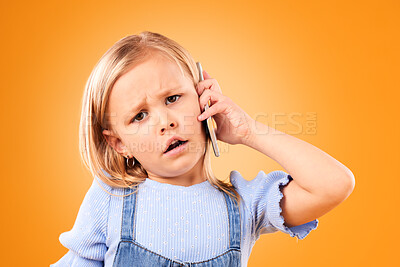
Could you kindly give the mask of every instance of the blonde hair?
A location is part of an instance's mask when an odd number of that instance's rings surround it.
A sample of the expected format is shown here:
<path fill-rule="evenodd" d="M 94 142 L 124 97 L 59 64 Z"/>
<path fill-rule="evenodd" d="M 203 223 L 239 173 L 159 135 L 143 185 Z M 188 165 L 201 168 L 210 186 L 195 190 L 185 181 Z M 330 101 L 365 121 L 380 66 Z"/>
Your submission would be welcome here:
<path fill-rule="evenodd" d="M 117 188 L 132 188 L 138 185 L 148 177 L 147 172 L 137 160 L 133 167 L 128 167 L 124 157 L 114 150 L 107 142 L 102 132 L 108 128 L 106 115 L 109 96 L 116 80 L 134 66 L 144 61 L 153 52 L 157 52 L 167 56 L 178 64 L 183 76 L 185 72 L 196 88 L 199 78 L 199 73 L 195 62 L 189 53 L 180 44 L 160 34 L 146 31 L 136 35 L 129 35 L 116 42 L 101 58 L 95 66 L 90 75 L 86 84 L 82 102 L 82 108 L 79 132 L 79 139 L 80 153 L 84 164 L 94 176 L 96 176 L 109 186 Z M 203 165 L 207 180 L 216 188 L 227 193 L 240 203 L 240 196 L 231 183 L 222 181 L 215 177 L 212 170 L 210 157 L 211 151 L 211 140 L 207 134 L 205 158 Z M 110 193 L 97 181 L 102 189 L 111 195 L 118 196 Z"/>

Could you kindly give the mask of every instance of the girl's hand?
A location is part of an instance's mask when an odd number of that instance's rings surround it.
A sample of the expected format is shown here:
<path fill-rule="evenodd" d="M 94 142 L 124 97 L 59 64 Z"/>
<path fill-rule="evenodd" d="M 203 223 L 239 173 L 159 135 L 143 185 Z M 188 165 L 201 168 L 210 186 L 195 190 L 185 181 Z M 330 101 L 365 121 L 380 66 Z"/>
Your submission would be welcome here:
<path fill-rule="evenodd" d="M 218 83 L 215 79 L 211 78 L 207 72 L 203 70 L 203 74 L 204 80 L 199 82 L 196 89 L 199 96 L 200 96 L 199 101 L 202 113 L 197 120 L 202 121 L 212 116 L 217 125 L 216 136 L 218 140 L 231 144 L 244 144 L 246 140 L 250 137 L 251 131 L 250 127 L 254 120 L 228 97 L 222 94 L 222 92 Z M 210 108 L 204 111 L 205 106 L 210 99 Z"/>

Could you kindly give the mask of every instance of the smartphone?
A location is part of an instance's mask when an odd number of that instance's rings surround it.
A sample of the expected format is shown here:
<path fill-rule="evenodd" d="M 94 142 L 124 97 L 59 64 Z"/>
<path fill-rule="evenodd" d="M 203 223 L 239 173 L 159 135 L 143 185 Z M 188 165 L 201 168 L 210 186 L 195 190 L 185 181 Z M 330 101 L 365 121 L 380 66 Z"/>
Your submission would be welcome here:
<path fill-rule="evenodd" d="M 205 120 L 202 121 L 203 124 L 206 130 L 206 134 L 210 137 L 215 156 L 218 157 L 220 156 L 219 149 L 217 144 L 217 140 L 215 132 L 215 130 L 217 126 L 211 115 L 210 117 Z M 202 81 L 204 80 L 202 67 L 200 63 L 201 62 L 196 62 L 196 63 L 199 73 L 200 80 L 198 81 Z M 211 103 L 208 101 L 204 108 L 204 111 L 208 109 Z"/>

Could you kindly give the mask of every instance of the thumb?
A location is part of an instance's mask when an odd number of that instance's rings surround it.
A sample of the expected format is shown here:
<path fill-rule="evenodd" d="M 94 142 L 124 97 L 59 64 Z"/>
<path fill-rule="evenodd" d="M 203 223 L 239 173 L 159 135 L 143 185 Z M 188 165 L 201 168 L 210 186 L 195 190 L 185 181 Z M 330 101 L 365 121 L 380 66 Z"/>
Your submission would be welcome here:
<path fill-rule="evenodd" d="M 208 79 L 211 78 L 211 77 L 204 69 L 203 71 L 203 75 L 204 79 Z"/>

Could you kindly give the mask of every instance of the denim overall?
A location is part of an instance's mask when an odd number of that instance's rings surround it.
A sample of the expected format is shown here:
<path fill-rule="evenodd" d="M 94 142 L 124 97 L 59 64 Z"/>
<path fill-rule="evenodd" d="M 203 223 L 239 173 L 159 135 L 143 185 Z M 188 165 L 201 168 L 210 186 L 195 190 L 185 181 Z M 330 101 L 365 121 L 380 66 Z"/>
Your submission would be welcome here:
<path fill-rule="evenodd" d="M 227 250 L 221 254 L 213 258 L 198 262 L 181 262 L 177 260 L 172 260 L 147 249 L 135 241 L 134 236 L 135 238 L 134 232 L 135 228 L 134 223 L 137 192 L 128 196 L 124 196 L 121 232 L 121 239 L 118 245 L 114 260 L 113 267 L 124 267 L 139 266 L 143 267 L 152 266 L 169 266 L 173 267 L 178 266 L 185 266 L 208 267 L 214 266 L 229 267 L 227 266 L 235 267 L 241 265 L 241 254 L 240 250 L 241 232 L 241 226 L 240 211 L 236 201 L 233 199 L 226 193 L 222 191 L 224 195 L 227 206 L 229 221 L 229 246 Z M 131 193 L 137 188 L 124 188 L 124 195 Z"/>

